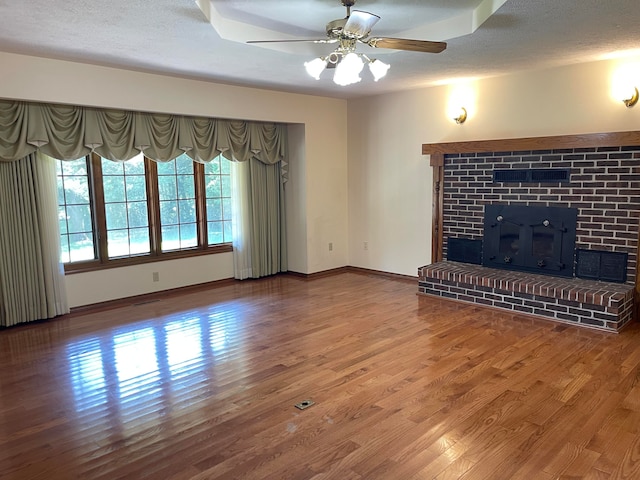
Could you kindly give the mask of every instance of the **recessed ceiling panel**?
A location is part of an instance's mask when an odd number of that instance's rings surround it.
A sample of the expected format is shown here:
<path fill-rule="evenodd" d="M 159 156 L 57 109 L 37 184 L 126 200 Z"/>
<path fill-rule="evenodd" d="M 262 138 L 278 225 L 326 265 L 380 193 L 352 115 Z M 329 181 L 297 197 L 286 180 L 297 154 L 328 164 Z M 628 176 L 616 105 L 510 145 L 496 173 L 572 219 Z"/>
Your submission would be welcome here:
<path fill-rule="evenodd" d="M 198 4 L 218 34 L 225 39 L 238 42 L 307 39 L 325 39 L 325 27 L 328 22 L 346 17 L 347 11 L 340 0 L 313 0 L 284 2 L 275 0 L 252 2 L 237 0 L 196 0 Z M 472 33 L 507 0 L 434 0 L 427 3 L 413 0 L 395 1 L 363 0 L 356 3 L 352 8 L 374 13 L 381 18 L 371 36 L 398 36 L 411 39 L 441 41 Z M 297 54 L 321 53 L 328 49 L 303 43 L 289 44 L 254 44 L 260 47 Z"/>

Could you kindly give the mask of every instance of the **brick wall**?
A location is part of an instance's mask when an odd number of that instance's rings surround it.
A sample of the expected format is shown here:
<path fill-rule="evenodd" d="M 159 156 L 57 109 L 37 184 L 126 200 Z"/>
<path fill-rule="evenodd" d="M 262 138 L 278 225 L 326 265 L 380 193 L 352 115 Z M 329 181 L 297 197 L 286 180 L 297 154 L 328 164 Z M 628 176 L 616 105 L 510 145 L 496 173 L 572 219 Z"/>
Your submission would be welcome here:
<path fill-rule="evenodd" d="M 481 238 L 483 227 L 483 205 L 490 203 L 567 207 L 578 208 L 576 248 L 625 252 L 629 255 L 627 275 L 628 283 L 634 284 L 636 271 L 638 232 L 640 213 L 640 147 L 608 147 L 534 151 L 496 152 L 467 154 L 450 154 L 445 156 L 444 175 L 443 228 L 445 259 L 447 237 Z M 521 184 L 517 183 L 492 183 L 492 170 L 509 168 L 571 168 L 570 183 Z"/>

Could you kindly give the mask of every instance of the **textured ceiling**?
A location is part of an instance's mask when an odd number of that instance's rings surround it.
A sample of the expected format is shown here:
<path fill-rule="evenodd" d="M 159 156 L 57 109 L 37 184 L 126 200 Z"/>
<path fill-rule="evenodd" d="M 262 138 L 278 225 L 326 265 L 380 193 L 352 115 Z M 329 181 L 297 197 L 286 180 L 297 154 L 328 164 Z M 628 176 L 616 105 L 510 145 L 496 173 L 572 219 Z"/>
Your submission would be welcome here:
<path fill-rule="evenodd" d="M 447 41 L 449 47 L 440 55 L 375 49 L 376 56 L 392 65 L 387 77 L 376 83 L 363 71 L 363 82 L 346 87 L 335 86 L 328 71 L 317 82 L 306 74 L 302 64 L 314 56 L 309 47 L 329 53 L 333 46 L 309 44 L 285 45 L 283 51 L 243 43 L 244 39 L 260 34 L 260 38 L 323 38 L 326 22 L 345 16 L 346 11 L 339 0 L 211 0 L 217 14 L 212 23 L 222 20 L 236 26 L 233 34 L 219 34 L 193 0 L 112 0 L 103 2 L 82 0 L 22 0 L 0 2 L 0 51 L 60 59 L 225 83 L 345 98 L 378 94 L 436 84 L 454 78 L 475 78 L 596 60 L 615 54 L 640 48 L 640 37 L 638 0 L 403 0 L 359 0 L 354 8 L 376 13 L 382 17 L 374 28 L 373 35 Z M 501 6 L 480 25 L 464 25 L 473 9 L 481 15 L 492 6 Z"/>

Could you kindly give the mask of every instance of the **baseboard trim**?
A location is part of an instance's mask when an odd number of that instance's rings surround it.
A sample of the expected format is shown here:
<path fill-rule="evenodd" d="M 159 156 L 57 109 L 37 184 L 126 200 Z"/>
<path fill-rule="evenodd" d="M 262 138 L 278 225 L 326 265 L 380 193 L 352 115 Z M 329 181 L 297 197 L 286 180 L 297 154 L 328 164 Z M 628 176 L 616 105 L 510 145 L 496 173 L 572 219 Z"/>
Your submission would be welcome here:
<path fill-rule="evenodd" d="M 340 274 L 347 272 L 349 267 L 340 267 L 334 269 L 326 270 L 309 274 L 297 272 L 290 271 L 286 272 L 286 276 L 287 275 L 306 280 L 311 280 L 328 277 Z"/>
<path fill-rule="evenodd" d="M 419 277 L 409 275 L 399 274 L 387 272 L 359 267 L 348 266 L 346 267 L 348 272 L 360 274 L 365 275 L 370 275 L 382 277 L 408 282 L 417 282 Z"/>
<path fill-rule="evenodd" d="M 368 275 L 389 278 L 402 281 L 411 282 L 418 282 L 418 277 L 416 276 L 404 275 L 359 267 L 347 266 L 337 268 L 308 274 L 290 271 L 286 273 L 288 275 L 307 280 L 312 280 L 336 275 L 344 273 L 353 273 L 363 275 Z"/>

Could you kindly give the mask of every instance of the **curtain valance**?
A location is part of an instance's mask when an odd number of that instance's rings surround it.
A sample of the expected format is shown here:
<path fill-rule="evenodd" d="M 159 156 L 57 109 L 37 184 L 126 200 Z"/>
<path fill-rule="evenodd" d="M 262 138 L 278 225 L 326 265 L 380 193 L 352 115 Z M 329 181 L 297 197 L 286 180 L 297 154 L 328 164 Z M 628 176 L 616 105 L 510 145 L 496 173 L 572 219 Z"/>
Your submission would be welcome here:
<path fill-rule="evenodd" d="M 148 157 L 157 161 L 169 161 L 184 153 L 197 162 L 208 162 L 220 154 L 230 160 L 246 161 L 250 158 L 255 158 L 266 164 L 273 164 L 285 159 L 286 128 L 285 124 L 149 113 L 75 106 L 41 104 L 18 101 L 0 100 L 0 161 L 13 161 L 23 158 L 37 150 L 54 158 L 66 160 L 77 159 L 94 151 L 105 158 L 117 161 L 129 160 L 142 152 Z"/>

